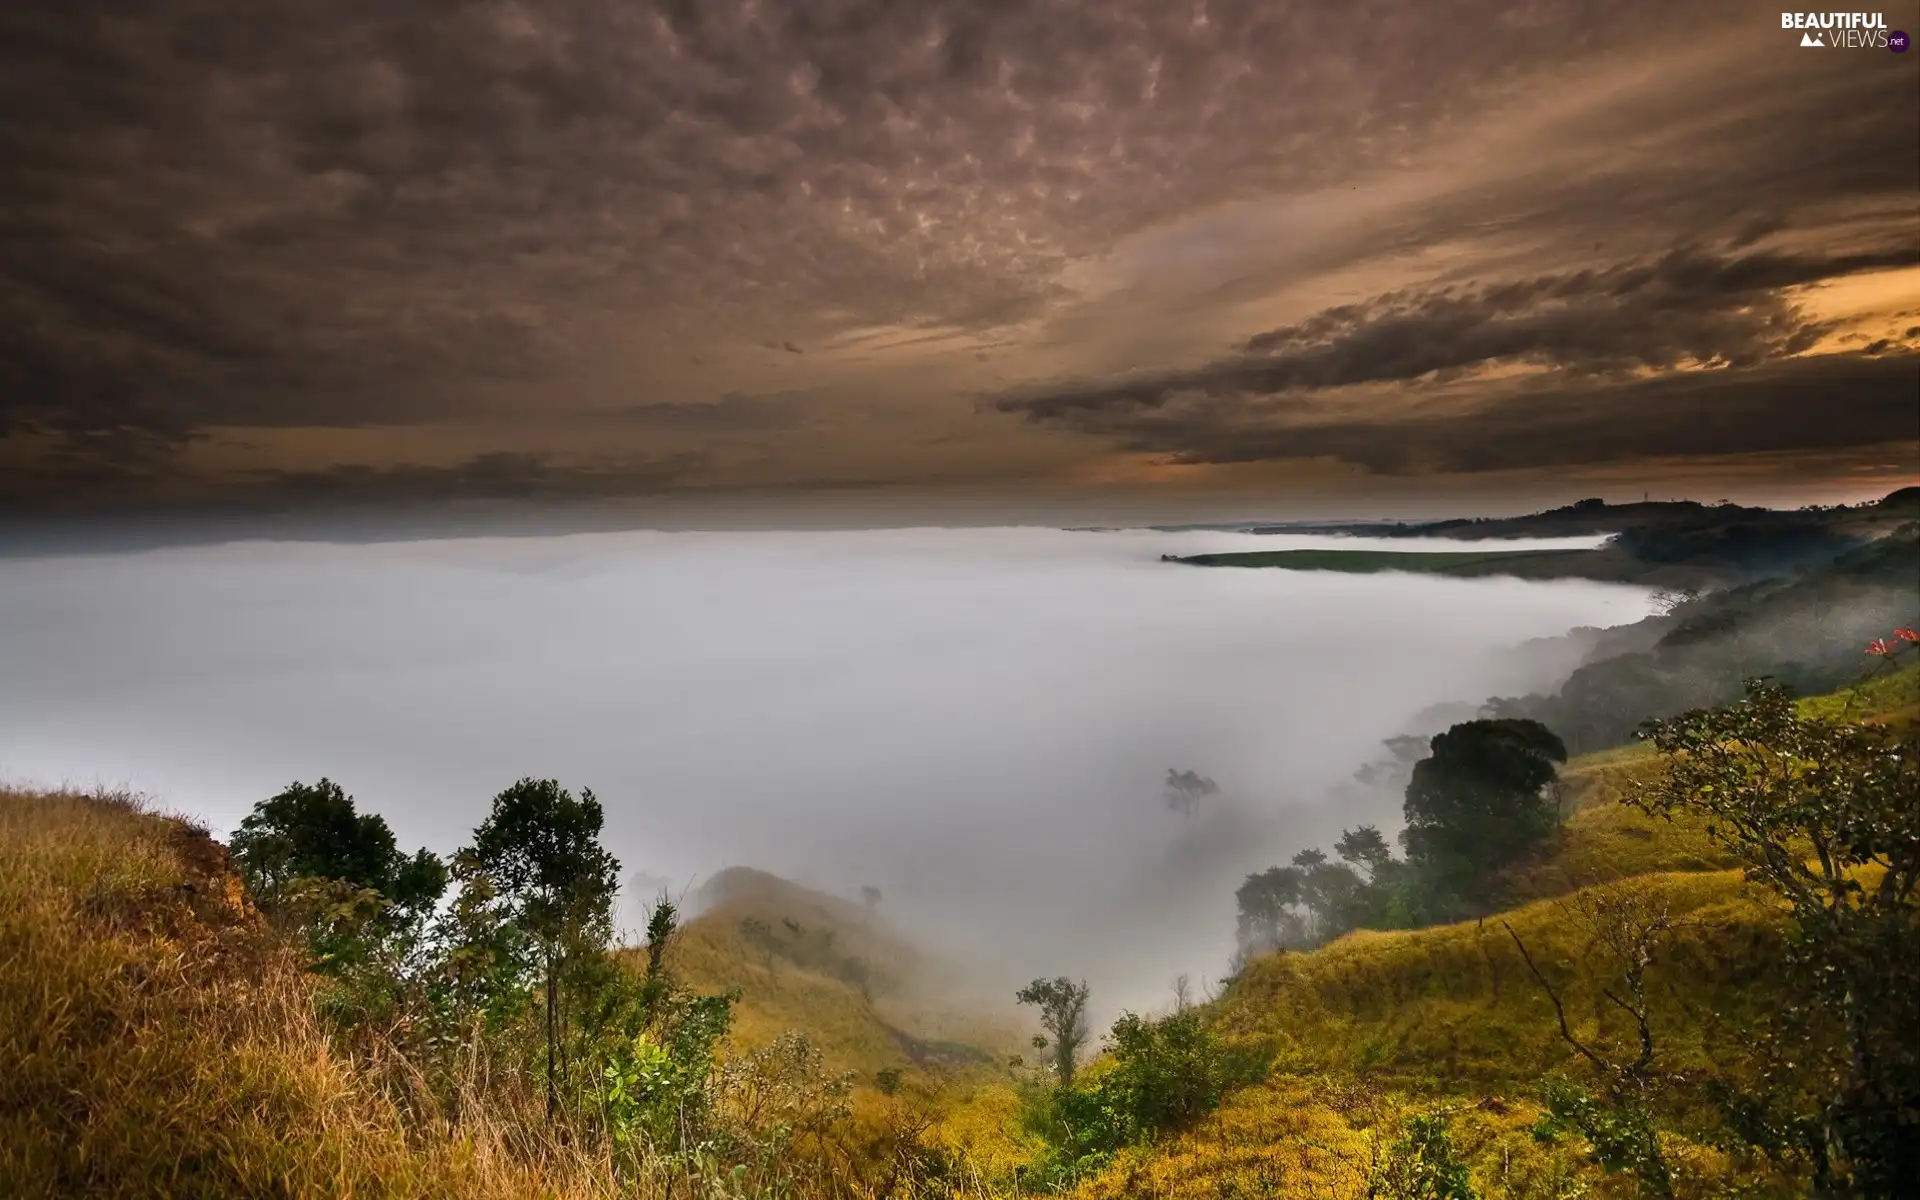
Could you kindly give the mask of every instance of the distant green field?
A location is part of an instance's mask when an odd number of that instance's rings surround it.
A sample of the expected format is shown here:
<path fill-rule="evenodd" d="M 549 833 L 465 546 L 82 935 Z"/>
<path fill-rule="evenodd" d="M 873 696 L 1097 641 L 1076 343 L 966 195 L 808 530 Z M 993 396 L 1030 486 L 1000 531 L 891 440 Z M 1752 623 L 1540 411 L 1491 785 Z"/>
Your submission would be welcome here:
<path fill-rule="evenodd" d="M 1587 549 L 1571 549 L 1419 552 L 1361 550 L 1314 549 L 1204 554 L 1180 557 L 1169 556 L 1171 561 L 1200 566 L 1271 568 L 1367 573 L 1393 571 L 1441 574 L 1489 574 L 1499 566 L 1525 563 L 1536 568 L 1559 560 L 1569 565 L 1592 553 Z"/>

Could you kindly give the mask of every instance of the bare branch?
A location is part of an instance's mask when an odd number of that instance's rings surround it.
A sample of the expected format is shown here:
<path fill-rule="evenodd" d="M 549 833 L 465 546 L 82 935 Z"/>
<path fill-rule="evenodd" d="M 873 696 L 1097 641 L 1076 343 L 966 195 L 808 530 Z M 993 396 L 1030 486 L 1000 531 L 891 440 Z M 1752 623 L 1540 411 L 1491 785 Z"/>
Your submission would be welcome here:
<path fill-rule="evenodd" d="M 1554 1007 L 1561 1037 L 1572 1047 L 1604 1073 L 1612 1069 L 1599 1055 L 1573 1035 L 1567 1020 L 1563 1004 L 1557 992 L 1539 969 L 1519 935 L 1503 920 L 1502 925 L 1509 932 L 1529 970 L 1548 996 Z"/>

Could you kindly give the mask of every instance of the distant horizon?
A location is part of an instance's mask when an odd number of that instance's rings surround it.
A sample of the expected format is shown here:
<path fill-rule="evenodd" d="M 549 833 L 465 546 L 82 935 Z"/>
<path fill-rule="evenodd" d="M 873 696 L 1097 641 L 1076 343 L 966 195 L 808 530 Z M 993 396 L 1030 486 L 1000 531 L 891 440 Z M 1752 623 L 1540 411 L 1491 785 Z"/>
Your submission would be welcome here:
<path fill-rule="evenodd" d="M 1448 519 L 1499 519 L 1548 511 L 1596 497 L 1614 506 L 1650 502 L 1740 505 L 1784 510 L 1873 503 L 1906 487 L 1920 486 L 1919 475 L 1910 483 L 1794 494 L 1662 495 L 1645 488 L 1638 497 L 1613 489 L 1566 488 L 1557 495 L 1493 504 L 1485 497 L 1456 497 L 1458 505 L 1439 499 L 1397 510 L 1336 507 L 1328 501 L 1259 513 L 1250 510 L 1173 511 L 1173 506 L 1154 507 L 1141 496 L 1102 511 L 1082 496 L 1070 511 L 1039 512 L 1016 507 L 990 512 L 990 504 L 907 505 L 829 505 L 820 497 L 788 497 L 773 516 L 774 505 L 743 503 L 734 497 L 672 497 L 671 505 L 634 500 L 552 502 L 468 501 L 398 505 L 362 504 L 263 511 L 239 508 L 161 506 L 91 513 L 71 510 L 29 514 L 0 513 L 0 556 L 25 557 L 69 551 L 85 553 L 246 540 L 303 542 L 418 541 L 471 537 L 538 537 L 615 531 L 709 532 L 806 532 L 920 529 L 1034 528 L 1073 531 L 1224 528 L 1330 524 L 1415 524 Z"/>

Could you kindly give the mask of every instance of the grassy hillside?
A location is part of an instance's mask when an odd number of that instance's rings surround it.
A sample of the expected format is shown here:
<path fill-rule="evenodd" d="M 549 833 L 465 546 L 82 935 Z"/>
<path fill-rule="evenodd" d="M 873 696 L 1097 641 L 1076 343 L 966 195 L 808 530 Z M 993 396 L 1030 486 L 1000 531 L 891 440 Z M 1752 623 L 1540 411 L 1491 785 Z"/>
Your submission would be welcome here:
<path fill-rule="evenodd" d="M 1622 895 L 1667 910 L 1685 923 L 1652 973 L 1662 1061 L 1676 1068 L 1734 1062 L 1740 1048 L 1699 1017 L 1705 1007 L 1731 1020 L 1768 1003 L 1780 956 L 1776 917 L 1729 872 L 1644 876 L 1625 891 L 1590 891 L 1532 904 L 1495 920 L 1406 932 L 1353 934 L 1315 952 L 1256 959 L 1217 1006 L 1225 1029 L 1278 1047 L 1276 1065 L 1266 1080 L 1233 1096 L 1195 1129 L 1153 1149 L 1131 1153 L 1078 1193 L 1090 1197 L 1364 1197 L 1373 1168 L 1412 1114 L 1441 1114 L 1481 1193 L 1494 1197 L 1633 1196 L 1631 1182 L 1605 1176 L 1569 1141 L 1543 1141 L 1533 1133 L 1543 1111 L 1533 1097 L 1540 1077 L 1557 1070 L 1579 1079 L 1590 1070 L 1556 1037 L 1553 1005 L 1531 977 L 1512 936 L 1515 932 L 1554 981 L 1581 1036 L 1618 1047 L 1631 1035 L 1599 991 L 1617 985 L 1615 964 L 1594 949 L 1597 906 Z M 1677 1138 L 1669 1150 L 1693 1175 L 1696 1195 L 1727 1177 L 1735 1165 L 1715 1150 Z M 1765 1174 L 1751 1163 L 1742 1166 L 1749 1179 Z"/>
<path fill-rule="evenodd" d="M 409 1121 L 381 1081 L 378 1064 L 350 1061 L 335 1051 L 313 1014 L 311 980 L 270 937 L 239 891 L 223 848 L 194 827 L 115 798 L 0 793 L 0 1168 L 0 1196 L 235 1196 L 584 1197 L 614 1194 L 604 1174 L 557 1147 L 537 1146 L 538 1123 L 467 1121 L 459 1132 Z"/>
<path fill-rule="evenodd" d="M 1541 1080 L 1592 1081 L 1596 1072 L 1561 1039 L 1550 982 L 1574 1034 L 1606 1055 L 1630 1055 L 1638 1033 L 1615 1002 L 1627 970 L 1617 931 L 1655 917 L 1668 925 L 1646 970 L 1648 1012 L 1659 1069 L 1679 1076 L 1753 1078 L 1764 1069 L 1750 1031 L 1791 1004 L 1782 915 L 1695 826 L 1651 820 L 1616 801 L 1661 766 L 1647 749 L 1629 745 L 1575 758 L 1563 771 L 1564 826 L 1506 877 L 1516 908 L 1478 921 L 1415 930 L 1353 933 L 1315 951 L 1256 957 L 1205 1014 L 1229 1043 L 1261 1049 L 1272 1067 L 1183 1132 L 1125 1151 L 1073 1190 L 1082 1197 L 1367 1197 L 1419 1117 L 1441 1131 L 1481 1195 L 1545 1200 L 1636 1195 L 1628 1176 L 1604 1174 L 1581 1141 L 1542 1121 Z M 420 1110 L 400 1060 L 366 1037 L 348 1054 L 316 1014 L 314 978 L 241 893 L 224 849 L 190 824 L 113 797 L 0 793 L 0 1196 L 661 1196 L 686 1192 L 689 1175 L 616 1179 L 606 1160 L 545 1133 L 536 1089 L 494 1086 L 453 1113 Z M 1014 1196 L 1043 1149 L 1021 1123 L 1021 1085 L 1006 1056 L 1025 1048 L 1007 999 L 970 1003 L 966 971 L 928 956 L 875 909 L 738 869 L 714 879 L 668 953 L 677 976 L 704 992 L 738 991 L 730 1058 L 799 1029 L 860 1084 L 843 1124 L 814 1138 L 804 1187 L 774 1169 L 728 1185 L 706 1176 L 703 1194 L 733 1196 Z M 1803 1183 L 1717 1146 L 1693 1092 L 1662 1099 L 1663 1149 L 1679 1174 L 1675 1195 L 1796 1195 Z M 1920 709 L 1920 665 L 1846 692 L 1801 701 L 1803 713 L 1911 723 Z"/>
<path fill-rule="evenodd" d="M 738 989 L 742 997 L 735 1009 L 734 1039 L 742 1046 L 764 1045 L 785 1030 L 804 1030 L 836 1068 L 856 1071 L 867 1081 L 882 1070 L 949 1072 L 1000 1060 L 1021 1040 L 1010 1020 L 999 1024 L 980 1015 L 981 1008 L 955 1002 L 971 991 L 965 971 L 928 956 L 877 912 L 758 871 L 735 867 L 715 877 L 702 891 L 699 915 L 685 925 L 672 952 L 674 965 L 689 984 L 710 993 Z"/>
<path fill-rule="evenodd" d="M 686 1177 L 619 1181 L 603 1155 L 546 1135 L 537 1085 L 503 1099 L 501 1082 L 459 1104 L 458 1122 L 408 1106 L 416 1097 L 399 1056 L 343 1051 L 316 1012 L 316 981 L 296 948 L 268 927 L 243 893 L 225 849 L 187 821 L 146 811 L 127 798 L 0 792 L 0 1123 L 0 1196 L 133 1196 L 595 1197 L 685 1194 Z M 885 1161 L 917 1125 L 943 1120 L 934 1142 L 986 1163 L 1013 1163 L 1023 1152 L 1010 1130 L 1013 1095 L 985 1065 L 1015 1040 L 1010 1026 L 981 1021 L 955 1007 L 940 968 L 864 909 L 754 871 L 725 875 L 707 912 L 684 927 L 671 953 L 690 984 L 743 993 L 728 1054 L 737 1058 L 793 1029 L 822 1046 L 829 1069 L 859 1071 L 864 1086 L 833 1152 L 884 1178 Z M 769 969 L 758 946 L 739 932 L 748 918 L 775 923 L 793 942 Z M 856 957 L 876 965 L 865 991 L 833 968 Z M 740 1195 L 820 1195 L 817 1172 L 804 1187 L 768 1190 L 764 1179 Z M 889 1067 L 902 1071 L 899 1098 L 876 1094 L 872 1077 Z"/>
<path fill-rule="evenodd" d="M 1559 1036 L 1553 1005 L 1520 954 L 1522 943 L 1562 997 L 1575 1035 L 1628 1056 L 1636 1033 L 1602 991 L 1620 989 L 1624 960 L 1608 951 L 1608 932 L 1628 914 L 1663 914 L 1675 924 L 1647 974 L 1659 1066 L 1667 1072 L 1745 1076 L 1762 1070 L 1744 1034 L 1786 1003 L 1782 915 L 1696 823 L 1658 821 L 1618 801 L 1662 768 L 1649 746 L 1633 744 L 1574 758 L 1561 773 L 1568 816 L 1562 829 L 1507 875 L 1520 907 L 1484 920 L 1409 931 L 1357 931 L 1315 951 L 1258 957 L 1213 1008 L 1221 1027 L 1235 1038 L 1270 1046 L 1277 1056 L 1267 1079 L 1236 1094 L 1193 1129 L 1158 1146 L 1132 1151 L 1076 1192 L 1084 1197 L 1370 1197 L 1378 1166 L 1414 1116 L 1439 1116 L 1482 1195 L 1514 1198 L 1637 1195 L 1630 1178 L 1603 1174 L 1576 1140 L 1536 1137 L 1544 1111 L 1537 1099 L 1541 1078 L 1558 1073 L 1580 1082 L 1594 1072 Z M 1797 1195 L 1805 1184 L 1752 1159 L 1735 1159 L 1711 1145 L 1676 1133 L 1665 1146 L 1687 1196 L 1718 1195 L 1736 1183 L 1753 1195 Z M 1804 715 L 1911 722 L 1920 698 L 1920 663 L 1854 688 L 1800 701 Z M 1696 1113 L 1668 1113 L 1683 1131 Z"/>

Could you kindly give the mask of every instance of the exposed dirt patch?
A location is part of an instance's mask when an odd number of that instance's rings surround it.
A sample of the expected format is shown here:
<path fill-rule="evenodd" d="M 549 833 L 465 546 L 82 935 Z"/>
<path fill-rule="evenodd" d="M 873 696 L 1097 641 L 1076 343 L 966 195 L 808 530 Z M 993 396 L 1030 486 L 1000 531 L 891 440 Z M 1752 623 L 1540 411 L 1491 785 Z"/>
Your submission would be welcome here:
<path fill-rule="evenodd" d="M 885 1027 L 903 1053 L 916 1065 L 924 1069 L 939 1068 L 957 1068 L 993 1062 L 993 1055 L 979 1047 L 960 1042 L 920 1039 L 890 1024 Z"/>

